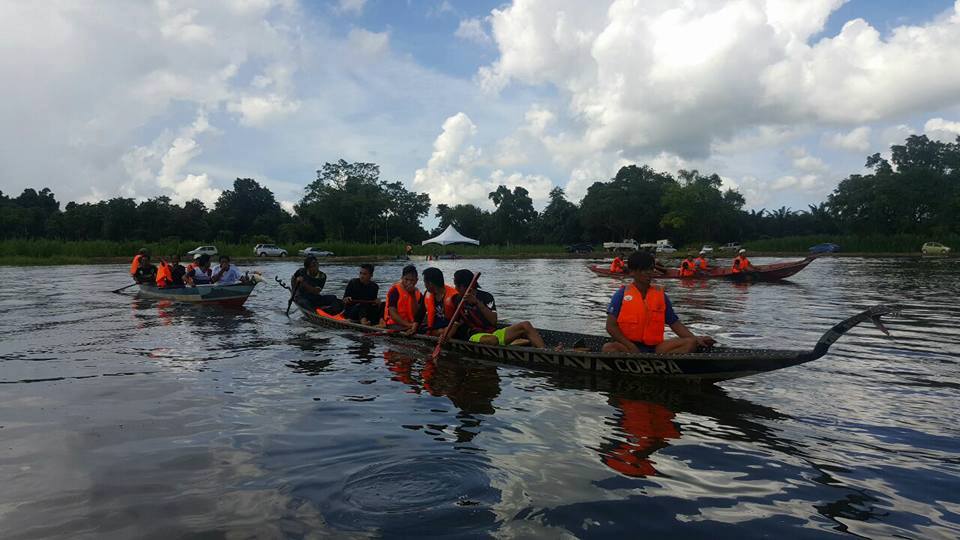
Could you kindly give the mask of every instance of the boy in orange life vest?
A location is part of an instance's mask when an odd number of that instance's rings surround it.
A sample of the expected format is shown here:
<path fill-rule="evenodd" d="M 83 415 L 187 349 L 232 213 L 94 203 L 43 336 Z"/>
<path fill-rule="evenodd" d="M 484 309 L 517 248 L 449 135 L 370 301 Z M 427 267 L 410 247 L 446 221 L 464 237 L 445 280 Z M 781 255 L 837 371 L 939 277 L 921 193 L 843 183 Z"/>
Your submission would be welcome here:
<path fill-rule="evenodd" d="M 693 352 L 702 347 L 711 347 L 715 342 L 712 337 L 695 335 L 681 323 L 674 311 L 668 297 L 662 288 L 651 285 L 651 276 L 654 270 L 654 257 L 647 252 L 636 252 L 630 256 L 627 262 L 627 269 L 633 280 L 633 284 L 620 288 L 613 296 L 607 310 L 606 329 L 614 341 L 606 343 L 602 348 L 602 352 L 677 354 Z M 664 340 L 664 325 L 668 325 L 678 337 Z"/>
<path fill-rule="evenodd" d="M 434 336 L 440 336 L 449 324 L 457 305 L 454 301 L 458 289 L 445 284 L 442 271 L 437 268 L 430 267 L 423 271 L 423 278 L 426 291 L 424 298 L 424 308 L 426 312 L 426 334 Z M 460 326 L 456 323 L 453 332 Z"/>
<path fill-rule="evenodd" d="M 750 262 L 746 255 L 746 249 L 740 249 L 737 257 L 733 260 L 732 269 L 732 273 L 738 273 L 757 270 Z"/>
<path fill-rule="evenodd" d="M 709 273 L 709 265 L 708 260 L 706 256 L 706 251 L 700 250 L 698 257 L 694 261 L 694 267 L 696 272 L 701 273 Z"/>
<path fill-rule="evenodd" d="M 418 280 L 418 274 L 415 265 L 408 265 L 403 268 L 401 281 L 393 285 L 387 293 L 387 300 L 384 310 L 384 321 L 387 328 L 401 330 L 410 335 L 414 334 L 418 329 L 417 317 L 421 307 L 422 295 L 416 287 Z"/>

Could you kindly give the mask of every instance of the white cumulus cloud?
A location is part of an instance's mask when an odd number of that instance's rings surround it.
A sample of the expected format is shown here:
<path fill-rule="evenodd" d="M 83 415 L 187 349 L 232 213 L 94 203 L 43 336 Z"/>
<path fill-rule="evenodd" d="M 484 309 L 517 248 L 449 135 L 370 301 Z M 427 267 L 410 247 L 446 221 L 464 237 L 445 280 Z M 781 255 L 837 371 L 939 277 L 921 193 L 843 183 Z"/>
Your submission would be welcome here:
<path fill-rule="evenodd" d="M 924 124 L 924 132 L 931 138 L 947 142 L 955 142 L 960 133 L 960 121 L 949 121 L 942 118 L 932 118 Z"/>
<path fill-rule="evenodd" d="M 824 137 L 824 142 L 829 146 L 836 148 L 854 152 L 863 153 L 870 149 L 870 144 L 872 129 L 868 126 L 860 126 L 847 133 L 834 133 Z"/>
<path fill-rule="evenodd" d="M 492 43 L 492 39 L 485 28 L 483 19 L 478 18 L 462 19 L 457 29 L 454 34 L 458 38 L 483 45 Z"/>

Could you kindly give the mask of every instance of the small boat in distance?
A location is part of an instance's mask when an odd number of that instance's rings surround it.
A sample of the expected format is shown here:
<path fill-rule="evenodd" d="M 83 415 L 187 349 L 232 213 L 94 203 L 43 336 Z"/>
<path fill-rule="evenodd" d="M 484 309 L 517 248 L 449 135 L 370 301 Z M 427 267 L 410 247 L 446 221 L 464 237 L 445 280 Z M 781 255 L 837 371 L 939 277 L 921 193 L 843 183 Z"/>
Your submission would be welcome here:
<path fill-rule="evenodd" d="M 143 298 L 160 299 L 178 302 L 185 302 L 197 304 L 213 304 L 232 307 L 241 307 L 253 291 L 257 283 L 262 282 L 262 277 L 258 274 L 251 274 L 249 282 L 226 285 L 213 284 L 190 287 L 162 288 L 147 284 L 140 284 L 138 295 Z"/>
<path fill-rule="evenodd" d="M 728 267 L 713 267 L 707 274 L 700 274 L 682 279 L 709 279 L 724 278 L 739 281 L 759 282 L 778 281 L 789 277 L 802 270 L 817 257 L 811 256 L 801 260 L 763 265 L 754 265 L 755 271 L 735 273 Z M 596 274 L 603 276 L 622 278 L 630 277 L 625 273 L 615 273 L 610 271 L 609 266 L 591 265 L 589 269 Z M 654 279 L 680 279 L 679 270 L 674 268 L 668 268 L 665 274 L 656 274 Z"/>
<path fill-rule="evenodd" d="M 610 339 L 605 336 L 583 334 L 537 328 L 547 345 L 544 349 L 522 346 L 489 345 L 456 339 L 448 339 L 443 348 L 494 362 L 550 370 L 571 370 L 610 374 L 615 377 L 625 375 L 709 383 L 739 378 L 794 366 L 818 359 L 826 354 L 830 346 L 845 333 L 863 321 L 872 321 L 882 332 L 887 333 L 880 321 L 880 316 L 900 311 L 898 306 L 876 305 L 840 322 L 825 332 L 813 348 L 808 350 L 754 349 L 717 346 L 705 351 L 685 354 L 627 353 L 603 353 L 600 348 Z M 408 335 L 395 331 L 350 322 L 339 315 L 332 315 L 298 300 L 297 305 L 308 321 L 324 327 L 377 335 L 387 334 L 393 337 L 434 346 L 438 338 L 421 334 Z"/>

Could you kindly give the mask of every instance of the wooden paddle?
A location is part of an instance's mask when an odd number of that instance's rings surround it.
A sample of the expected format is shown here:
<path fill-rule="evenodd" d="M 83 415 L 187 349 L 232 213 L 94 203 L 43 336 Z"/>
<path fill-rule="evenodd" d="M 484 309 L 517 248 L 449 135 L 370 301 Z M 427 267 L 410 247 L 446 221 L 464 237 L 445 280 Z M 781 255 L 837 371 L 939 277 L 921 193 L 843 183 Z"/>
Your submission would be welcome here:
<path fill-rule="evenodd" d="M 454 313 L 440 337 L 435 347 L 431 356 L 431 361 L 436 361 L 440 354 L 443 346 L 448 339 L 455 322 L 456 322 L 462 312 L 466 297 L 470 292 L 476 288 L 477 282 L 481 272 L 476 272 L 471 282 L 462 296 Z"/>
<path fill-rule="evenodd" d="M 109 292 L 115 293 L 119 293 L 124 290 L 139 284 L 135 282 L 131 284 Z"/>

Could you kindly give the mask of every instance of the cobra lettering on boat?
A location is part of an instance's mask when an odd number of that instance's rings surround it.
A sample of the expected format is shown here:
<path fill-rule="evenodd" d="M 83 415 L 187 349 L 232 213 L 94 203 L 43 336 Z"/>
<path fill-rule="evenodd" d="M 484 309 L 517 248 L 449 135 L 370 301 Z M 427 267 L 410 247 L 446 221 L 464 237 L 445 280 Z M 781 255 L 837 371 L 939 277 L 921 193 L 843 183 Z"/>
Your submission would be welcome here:
<path fill-rule="evenodd" d="M 648 375 L 659 374 L 682 374 L 683 372 L 673 360 L 668 360 L 654 359 L 650 360 L 644 359 L 615 359 L 614 362 L 617 368 L 621 371 Z"/>

